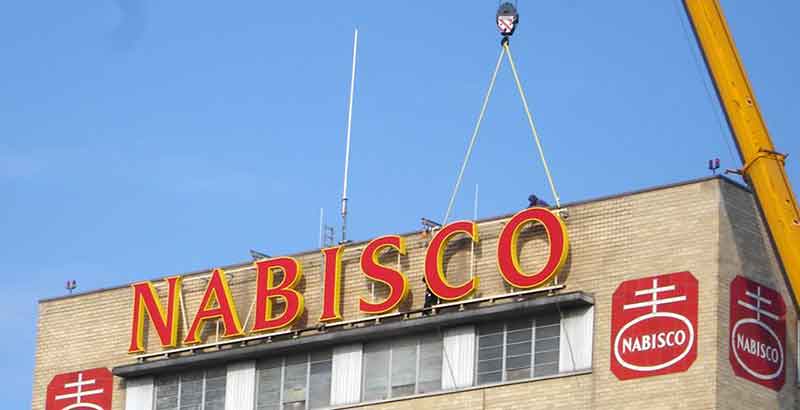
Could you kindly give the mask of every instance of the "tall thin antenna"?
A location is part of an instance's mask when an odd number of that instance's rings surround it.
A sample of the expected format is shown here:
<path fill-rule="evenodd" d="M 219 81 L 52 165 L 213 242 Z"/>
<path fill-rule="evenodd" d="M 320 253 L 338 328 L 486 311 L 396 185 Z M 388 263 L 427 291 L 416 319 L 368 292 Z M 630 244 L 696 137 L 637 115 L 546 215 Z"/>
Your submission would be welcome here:
<path fill-rule="evenodd" d="M 346 150 L 344 170 L 344 176 L 342 202 L 341 206 L 342 224 L 342 243 L 347 241 L 346 235 L 347 233 L 347 204 L 348 198 L 347 194 L 348 182 L 350 147 L 351 136 L 352 114 L 355 80 L 357 56 L 358 34 L 358 29 L 356 28 L 354 32 L 354 36 L 351 79 L 348 109 L 348 116 L 346 136 Z"/>
<path fill-rule="evenodd" d="M 324 239 L 324 208 L 320 208 L 319 232 L 318 245 L 320 249 L 323 247 Z"/>
<path fill-rule="evenodd" d="M 479 186 L 477 183 L 475 186 L 474 208 L 473 220 L 476 221 L 478 220 L 478 211 L 479 191 Z"/>

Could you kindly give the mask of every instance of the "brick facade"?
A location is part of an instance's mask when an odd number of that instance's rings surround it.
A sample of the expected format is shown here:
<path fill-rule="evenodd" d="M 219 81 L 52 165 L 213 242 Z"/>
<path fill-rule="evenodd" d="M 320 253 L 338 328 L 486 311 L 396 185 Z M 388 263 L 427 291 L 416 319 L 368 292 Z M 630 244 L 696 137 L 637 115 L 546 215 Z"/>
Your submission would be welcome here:
<path fill-rule="evenodd" d="M 583 291 L 595 296 L 593 370 L 589 373 L 406 398 L 354 408 L 377 409 L 676 409 L 794 409 L 797 399 L 796 360 L 796 314 L 771 245 L 750 192 L 723 178 L 714 178 L 569 205 L 567 223 L 571 244 L 570 256 L 557 281 L 566 285 L 565 291 Z M 698 358 L 687 372 L 625 381 L 618 380 L 610 371 L 611 295 L 622 281 L 678 271 L 690 271 L 699 281 Z M 33 410 L 43 410 L 46 386 L 55 374 L 77 370 L 135 363 L 135 357 L 128 354 L 132 292 L 128 286 L 44 301 L 39 304 L 38 336 L 34 377 Z M 736 275 L 746 276 L 779 290 L 789 307 L 787 317 L 786 383 L 778 393 L 735 376 L 728 361 L 728 286 Z M 509 292 L 495 265 L 495 241 L 506 217 L 479 222 L 480 242 L 475 248 L 474 271 L 480 279 L 479 297 Z M 422 277 L 426 236 L 417 232 L 406 235 L 407 256 L 387 255 L 382 262 L 398 264 L 409 280 L 410 294 L 399 310 L 420 309 L 424 298 Z M 359 272 L 358 258 L 366 243 L 355 243 L 347 246 L 343 258 L 342 313 L 345 320 L 359 319 L 358 298 L 370 295 L 371 285 Z M 306 312 L 295 327 L 313 326 L 321 312 L 321 254 L 316 250 L 294 256 L 303 264 L 304 278 L 297 288 L 305 294 Z M 244 324 L 254 295 L 255 275 L 249 263 L 231 267 L 231 288 L 239 315 Z M 470 243 L 463 241 L 449 247 L 444 262 L 453 282 L 468 277 L 472 260 Z M 522 238 L 521 265 L 533 269 L 544 261 L 547 237 L 536 230 Z M 191 320 L 205 288 L 205 272 L 185 276 L 183 290 L 187 318 Z M 124 409 L 124 379 L 115 378 L 114 409 Z M 158 352 L 160 347 L 154 330 L 147 331 L 147 352 Z M 203 339 L 215 341 L 214 326 L 208 325 Z M 386 291 L 379 285 L 374 289 L 378 298 Z M 185 336 L 183 321 L 179 337 Z M 165 286 L 156 286 L 162 294 Z"/>

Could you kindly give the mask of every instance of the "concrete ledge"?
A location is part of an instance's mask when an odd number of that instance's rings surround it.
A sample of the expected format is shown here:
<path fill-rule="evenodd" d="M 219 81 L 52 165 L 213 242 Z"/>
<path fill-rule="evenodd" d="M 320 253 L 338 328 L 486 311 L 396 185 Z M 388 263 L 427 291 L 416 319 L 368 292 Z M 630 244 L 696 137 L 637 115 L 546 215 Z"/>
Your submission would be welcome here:
<path fill-rule="evenodd" d="M 119 366 L 112 369 L 113 375 L 125 378 L 179 372 L 196 368 L 209 367 L 244 360 L 252 360 L 275 355 L 283 355 L 301 351 L 307 351 L 351 343 L 362 343 L 374 340 L 402 336 L 466 324 L 474 324 L 549 311 L 566 310 L 594 304 L 593 296 L 584 292 L 579 291 L 549 296 L 539 296 L 520 301 L 504 303 L 460 311 L 455 310 L 425 317 L 405 320 L 398 320 L 375 325 L 346 329 L 338 329 L 319 334 L 294 339 L 290 338 L 282 340 L 239 347 L 235 347 L 209 352 L 201 352 L 190 355 L 148 362 Z"/>

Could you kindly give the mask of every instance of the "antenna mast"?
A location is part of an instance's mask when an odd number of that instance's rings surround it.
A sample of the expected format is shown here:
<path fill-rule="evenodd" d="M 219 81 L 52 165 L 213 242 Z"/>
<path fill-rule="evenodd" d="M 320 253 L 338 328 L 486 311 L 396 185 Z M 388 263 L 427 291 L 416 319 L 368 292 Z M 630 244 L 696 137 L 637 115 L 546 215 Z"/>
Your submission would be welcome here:
<path fill-rule="evenodd" d="M 346 147 L 344 171 L 343 193 L 341 206 L 342 226 L 342 243 L 347 242 L 347 206 L 348 198 L 347 194 L 348 188 L 348 178 L 350 154 L 351 129 L 352 121 L 352 116 L 353 100 L 355 80 L 357 55 L 358 35 L 358 30 L 355 28 L 354 36 L 351 79 L 348 109 L 348 115 L 346 135 Z"/>

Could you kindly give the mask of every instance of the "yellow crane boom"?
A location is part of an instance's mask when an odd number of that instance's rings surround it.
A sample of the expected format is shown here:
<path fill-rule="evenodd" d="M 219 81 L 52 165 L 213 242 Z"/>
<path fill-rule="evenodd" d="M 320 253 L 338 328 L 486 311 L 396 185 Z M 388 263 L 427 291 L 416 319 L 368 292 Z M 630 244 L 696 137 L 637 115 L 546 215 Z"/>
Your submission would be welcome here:
<path fill-rule="evenodd" d="M 800 211 L 785 170 L 785 155 L 776 151 L 771 139 L 718 0 L 683 0 L 685 7 L 714 83 L 729 125 L 737 145 L 743 164 L 741 171 L 744 178 L 753 189 L 781 261 L 788 287 L 792 293 L 796 309 L 800 300 Z"/>

